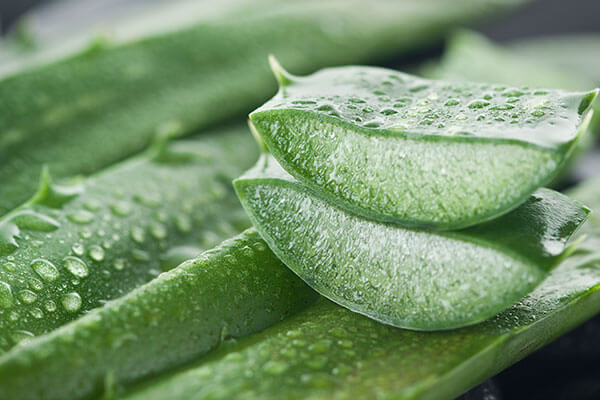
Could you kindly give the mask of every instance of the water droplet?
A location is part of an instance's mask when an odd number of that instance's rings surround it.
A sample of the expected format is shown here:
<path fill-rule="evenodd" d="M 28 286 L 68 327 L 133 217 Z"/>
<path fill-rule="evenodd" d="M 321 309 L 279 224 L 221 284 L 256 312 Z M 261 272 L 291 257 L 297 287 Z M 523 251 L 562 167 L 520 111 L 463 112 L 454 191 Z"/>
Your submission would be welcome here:
<path fill-rule="evenodd" d="M 506 97 L 519 97 L 523 95 L 524 94 L 523 92 L 516 89 L 512 89 L 503 93 L 502 95 Z"/>
<path fill-rule="evenodd" d="M 50 282 L 54 281 L 58 278 L 59 274 L 58 270 L 53 264 L 48 261 L 44 259 L 34 259 L 30 265 L 31 268 L 44 280 Z"/>
<path fill-rule="evenodd" d="M 67 312 L 72 312 L 70 313 L 76 312 L 80 309 L 82 300 L 79 294 L 75 292 L 74 292 L 64 295 L 61 299 L 61 303 L 63 307 Z"/>
<path fill-rule="evenodd" d="M 542 111 L 540 110 L 536 110 L 532 112 L 531 111 L 531 115 L 537 117 L 541 117 L 545 115 L 546 114 Z"/>
<path fill-rule="evenodd" d="M 0 308 L 8 308 L 12 307 L 14 301 L 11 287 L 8 283 L 0 281 Z"/>
<path fill-rule="evenodd" d="M 84 239 L 88 239 L 92 236 L 92 232 L 87 229 L 84 229 L 78 233 L 80 237 Z"/>
<path fill-rule="evenodd" d="M 104 260 L 105 256 L 105 252 L 103 248 L 97 245 L 92 245 L 88 251 L 88 254 L 91 259 L 96 262 L 101 262 Z"/>
<path fill-rule="evenodd" d="M 45 304 L 45 309 L 49 312 L 53 312 L 55 311 L 57 307 L 55 302 L 52 300 L 48 300 Z"/>
<path fill-rule="evenodd" d="M 37 294 L 29 290 L 25 289 L 21 290 L 18 294 L 19 299 L 24 303 L 26 304 L 30 304 L 34 303 L 37 299 Z"/>
<path fill-rule="evenodd" d="M 480 100 L 476 100 L 468 104 L 468 107 L 472 109 L 480 109 L 489 106 L 490 104 L 489 102 Z"/>
<path fill-rule="evenodd" d="M 131 204 L 125 201 L 120 201 L 116 203 L 115 203 L 110 206 L 110 208 L 113 214 L 119 217 L 125 217 L 130 215 L 132 210 L 131 205 Z"/>
<path fill-rule="evenodd" d="M 144 262 L 150 261 L 151 257 L 150 256 L 146 251 L 139 249 L 134 249 L 130 252 L 135 261 Z"/>
<path fill-rule="evenodd" d="M 76 257 L 68 256 L 63 259 L 63 263 L 65 267 L 70 273 L 79 278 L 83 278 L 87 277 L 89 273 L 88 268 L 84 261 Z"/>
<path fill-rule="evenodd" d="M 443 104 L 446 106 L 455 106 L 461 103 L 458 100 L 454 99 L 450 99 Z"/>
<path fill-rule="evenodd" d="M 43 318 L 44 315 L 42 310 L 36 307 L 35 307 L 30 310 L 29 309 L 30 316 L 31 314 L 34 318 L 39 319 Z"/>
<path fill-rule="evenodd" d="M 42 290 L 44 286 L 42 282 L 39 280 L 35 278 L 30 278 L 28 282 L 30 287 L 31 287 L 33 290 L 38 291 Z"/>
<path fill-rule="evenodd" d="M 85 249 L 83 245 L 79 243 L 74 243 L 71 248 L 72 252 L 77 256 L 83 256 L 84 252 L 85 254 Z"/>
<path fill-rule="evenodd" d="M 83 207 L 87 210 L 93 212 L 97 211 L 101 208 L 101 204 L 99 201 L 92 199 L 91 199 L 83 203 Z"/>
<path fill-rule="evenodd" d="M 130 235 L 133 240 L 137 243 L 142 244 L 145 240 L 145 230 L 139 227 L 133 227 L 130 232 Z"/>
<path fill-rule="evenodd" d="M 167 231 L 166 227 L 162 224 L 158 223 L 152 223 L 149 228 L 150 235 L 154 238 L 158 240 L 164 239 L 167 235 Z"/>
<path fill-rule="evenodd" d="M 115 260 L 113 265 L 114 269 L 120 271 L 124 269 L 126 264 L 126 263 L 125 259 L 121 258 L 119 258 Z"/>
<path fill-rule="evenodd" d="M 309 346 L 309 351 L 318 354 L 326 353 L 329 349 L 331 344 L 331 340 L 323 339 L 325 340 L 320 340 L 314 343 Z"/>
<path fill-rule="evenodd" d="M 67 215 L 67 218 L 72 222 L 76 224 L 88 224 L 92 222 L 94 218 L 94 214 L 88 211 L 84 210 L 78 210 Z"/>
<path fill-rule="evenodd" d="M 140 204 L 150 208 L 155 208 L 161 205 L 161 201 L 160 197 L 156 196 L 154 197 L 138 195 L 134 195 L 133 200 L 134 198 L 134 201 Z"/>
<path fill-rule="evenodd" d="M 3 264 L 3 266 L 4 270 L 8 272 L 15 272 L 16 270 L 16 265 L 13 263 L 11 262 L 7 262 Z"/>
<path fill-rule="evenodd" d="M 28 331 L 22 330 L 16 330 L 11 333 L 11 339 L 16 343 L 18 343 L 24 341 L 24 340 L 33 338 L 35 335 L 32 333 Z"/>

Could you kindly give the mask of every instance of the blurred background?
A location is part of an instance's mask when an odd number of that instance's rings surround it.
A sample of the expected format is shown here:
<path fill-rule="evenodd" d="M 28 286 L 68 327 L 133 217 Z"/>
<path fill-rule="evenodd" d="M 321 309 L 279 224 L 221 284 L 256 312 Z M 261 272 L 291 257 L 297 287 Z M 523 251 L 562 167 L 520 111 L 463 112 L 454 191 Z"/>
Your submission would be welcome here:
<path fill-rule="evenodd" d="M 463 399 L 600 399 L 600 317 L 596 318 L 518 363 L 479 387 L 464 395 Z M 501 42 L 547 35 L 571 33 L 600 33 L 600 0 L 540 0 L 530 2 L 517 12 L 502 16 L 476 28 L 488 38 Z M 167 2 L 167 0 L 113 0 L 91 1 L 71 2 L 68 12 L 56 13 L 51 10 L 35 12 L 29 20 L 39 32 L 61 31 L 64 25 L 70 29 L 113 16 L 117 18 L 136 13 L 138 8 L 153 3 Z M 15 29 L 20 17 L 48 0 L 0 0 L 0 24 L 2 35 Z M 581 161 L 562 187 L 567 187 L 600 171 L 600 155 L 597 150 Z M 388 65 L 396 68 L 411 67 L 435 59 L 443 53 L 445 47 L 441 45 L 410 56 L 390 61 Z M 600 61 L 600 48 L 593 58 Z M 595 67 L 600 71 L 600 64 Z"/>

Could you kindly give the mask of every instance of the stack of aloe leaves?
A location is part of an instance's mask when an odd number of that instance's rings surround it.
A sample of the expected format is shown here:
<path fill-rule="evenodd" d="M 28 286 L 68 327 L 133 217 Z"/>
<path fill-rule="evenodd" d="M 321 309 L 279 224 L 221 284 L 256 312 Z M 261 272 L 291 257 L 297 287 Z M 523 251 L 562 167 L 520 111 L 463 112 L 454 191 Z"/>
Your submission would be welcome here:
<path fill-rule="evenodd" d="M 520 2 L 460 1 L 447 10 L 441 1 L 381 2 L 348 6 L 346 2 L 229 2 L 227 11 L 183 28 L 99 46 L 52 60 L 34 54 L 13 61 L 24 69 L 8 70 L 0 79 L 0 130 L 0 275 L 0 399 L 405 398 L 452 399 L 591 317 L 600 310 L 599 182 L 586 182 L 564 194 L 543 187 L 570 166 L 576 151 L 587 143 L 599 91 L 585 78 L 580 86 L 559 83 L 579 79 L 557 66 L 544 83 L 510 82 L 467 75 L 430 80 L 372 66 L 328 68 L 302 78 L 290 75 L 272 58 L 271 67 L 281 87 L 276 96 L 250 115 L 250 130 L 242 123 L 205 128 L 243 116 L 273 91 L 275 80 L 269 76 L 265 55 L 274 51 L 292 71 L 309 72 L 331 65 L 373 62 L 429 45 L 463 23 L 477 20 Z M 435 74 L 451 71 L 442 61 Z"/>

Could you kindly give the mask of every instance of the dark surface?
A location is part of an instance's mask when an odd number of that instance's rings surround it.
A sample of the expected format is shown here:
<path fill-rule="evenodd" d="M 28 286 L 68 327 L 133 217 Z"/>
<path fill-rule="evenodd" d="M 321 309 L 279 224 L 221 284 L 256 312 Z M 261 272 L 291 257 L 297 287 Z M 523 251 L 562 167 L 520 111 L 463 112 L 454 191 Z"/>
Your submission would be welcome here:
<path fill-rule="evenodd" d="M 506 370 L 491 380 L 461 396 L 461 400 L 586 400 L 600 400 L 600 315 L 585 324 Z M 541 35 L 580 32 L 600 32 L 600 0 L 537 0 L 524 7 L 518 12 L 489 23 L 479 28 L 483 33 L 492 38 L 501 41 Z M 41 0 L 0 0 L 0 25 L 5 33 L 16 18 Z M 428 52 L 411 59 L 403 59 L 401 63 L 414 64 L 432 53 Z"/>

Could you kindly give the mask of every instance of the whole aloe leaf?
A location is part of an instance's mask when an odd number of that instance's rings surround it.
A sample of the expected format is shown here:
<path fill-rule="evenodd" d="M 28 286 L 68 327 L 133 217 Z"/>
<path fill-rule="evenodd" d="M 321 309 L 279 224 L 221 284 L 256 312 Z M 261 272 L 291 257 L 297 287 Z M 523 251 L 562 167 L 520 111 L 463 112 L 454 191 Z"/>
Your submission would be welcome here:
<path fill-rule="evenodd" d="M 440 233 L 410 229 L 391 224 L 378 223 L 349 213 L 320 198 L 283 171 L 274 158 L 264 155 L 255 168 L 233 182 L 236 190 L 253 223 L 272 249 L 286 265 L 319 293 L 348 308 L 388 324 L 409 329 L 432 330 L 455 328 L 471 324 L 490 318 L 519 300 L 541 282 L 563 254 L 568 239 L 586 218 L 589 211 L 562 194 L 546 189 L 538 190 L 520 207 L 488 223 L 464 230 Z"/>
<path fill-rule="evenodd" d="M 600 85 L 600 73 L 597 74 L 597 79 L 591 79 L 587 76 L 578 73 L 573 69 L 564 69 L 555 64 L 536 57 L 536 52 L 519 51 L 513 50 L 513 46 L 502 46 L 491 41 L 480 34 L 470 31 L 458 31 L 450 39 L 440 63 L 425 69 L 425 75 L 432 78 L 451 80 L 488 82 L 500 83 L 516 86 L 541 87 L 549 87 L 570 90 L 587 90 Z M 560 58 L 571 59 L 582 65 L 594 64 L 590 58 L 594 56 L 593 52 L 583 49 L 570 57 L 563 57 L 561 52 Z M 523 48 L 531 48 L 535 46 L 533 41 L 530 46 L 526 47 L 527 42 L 522 42 Z M 555 57 L 559 57 L 558 51 Z"/>
<path fill-rule="evenodd" d="M 89 398 L 106 390 L 110 391 L 143 377 L 156 374 L 194 359 L 219 345 L 224 341 L 257 332 L 314 303 L 318 295 L 292 274 L 268 248 L 254 229 L 233 238 L 166 273 L 119 299 L 115 300 L 67 325 L 17 346 L 0 358 L 0 398 L 27 400 L 41 399 L 53 400 Z"/>
<path fill-rule="evenodd" d="M 456 229 L 487 221 L 505 213 L 523 202 L 533 191 L 547 183 L 559 172 L 580 138 L 586 131 L 593 112 L 590 106 L 598 97 L 598 90 L 572 93 L 557 90 L 517 89 L 503 85 L 437 81 L 428 80 L 386 69 L 369 67 L 345 67 L 326 69 L 307 77 L 291 77 L 271 58 L 272 67 L 281 85 L 278 94 L 250 115 L 253 125 L 268 148 L 287 171 L 301 182 L 340 206 L 369 218 L 408 226 Z"/>
<path fill-rule="evenodd" d="M 40 168 L 46 162 L 57 177 L 92 173 L 145 148 L 157 127 L 174 119 L 182 126 L 182 134 L 189 134 L 209 125 L 246 113 L 261 102 L 274 89 L 263 61 L 268 52 L 275 52 L 290 66 L 302 72 L 337 63 L 353 63 L 405 52 L 440 38 L 443 33 L 457 24 L 481 17 L 521 2 L 461 0 L 449 7 L 441 0 L 397 2 L 383 0 L 371 2 L 339 1 L 282 2 L 270 1 L 232 3 L 230 11 L 207 17 L 200 15 L 196 21 L 166 32 L 152 34 L 114 45 L 94 41 L 88 49 L 61 60 L 4 76 L 0 83 L 0 214 L 7 212 L 26 200 L 35 187 Z"/>
<path fill-rule="evenodd" d="M 600 311 L 600 239 L 598 235 L 600 231 L 600 181 L 584 183 L 570 194 L 593 207 L 591 222 L 584 227 L 581 237 L 587 237 L 578 250 L 557 267 L 539 287 L 521 301 L 489 321 L 475 326 L 451 331 L 427 333 L 402 330 L 383 325 L 346 310 L 324 300 L 302 313 L 255 336 L 222 348 L 195 366 L 149 382 L 122 398 L 127 400 L 180 399 L 268 399 L 291 398 L 334 399 L 377 398 L 412 399 L 451 399 L 561 335 Z"/>
<path fill-rule="evenodd" d="M 257 153 L 256 147 L 243 129 L 226 129 L 192 140 L 170 144 L 160 140 L 146 154 L 122 163 L 71 186 L 52 184 L 46 176 L 39 191 L 30 202 L 8 214 L 0 220 L 0 351 L 5 351 L 21 340 L 48 332 L 125 293 L 157 276 L 161 271 L 170 268 L 244 229 L 249 224 L 231 188 L 230 181 L 254 161 Z"/>
<path fill-rule="evenodd" d="M 600 65 L 600 35 L 596 33 L 579 33 L 577 34 L 568 34 L 560 36 L 548 36 L 517 40 L 507 45 L 508 50 L 513 53 L 528 59 L 535 60 L 539 63 L 557 68 L 566 73 L 577 76 L 582 79 L 592 82 L 596 86 L 600 86 L 600 72 L 597 66 Z"/>

